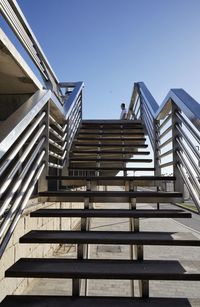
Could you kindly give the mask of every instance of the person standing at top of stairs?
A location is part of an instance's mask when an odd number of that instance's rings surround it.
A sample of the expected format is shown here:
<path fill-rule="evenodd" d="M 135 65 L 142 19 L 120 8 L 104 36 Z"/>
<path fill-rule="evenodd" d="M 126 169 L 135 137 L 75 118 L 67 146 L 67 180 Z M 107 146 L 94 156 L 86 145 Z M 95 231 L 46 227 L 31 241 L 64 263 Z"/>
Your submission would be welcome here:
<path fill-rule="evenodd" d="M 127 111 L 125 103 L 122 103 L 121 106 L 121 110 L 122 110 L 120 115 L 120 119 L 123 120 L 123 119 L 127 119 Z"/>

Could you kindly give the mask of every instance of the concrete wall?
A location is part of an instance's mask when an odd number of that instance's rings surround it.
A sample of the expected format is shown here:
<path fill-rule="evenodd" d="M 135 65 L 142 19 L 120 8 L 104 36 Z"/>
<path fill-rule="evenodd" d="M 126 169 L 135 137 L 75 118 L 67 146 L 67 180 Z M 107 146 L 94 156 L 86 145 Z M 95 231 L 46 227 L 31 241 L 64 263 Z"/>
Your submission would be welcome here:
<path fill-rule="evenodd" d="M 60 206 L 68 208 L 71 207 L 71 209 L 74 205 L 67 203 L 61 203 L 63 204 L 55 203 L 48 203 L 44 204 L 34 205 L 28 207 L 19 221 L 17 226 L 4 253 L 3 257 L 0 260 L 0 303 L 6 295 L 11 294 L 18 294 L 22 293 L 25 289 L 34 279 L 28 278 L 5 278 L 4 275 L 5 271 L 18 260 L 22 257 L 51 257 L 56 249 L 60 246 L 56 244 L 19 244 L 19 238 L 29 231 L 34 230 L 59 230 L 60 228 L 64 230 L 70 229 L 74 229 L 78 228 L 80 223 L 80 219 L 61 218 L 30 218 L 29 213 L 36 210 L 40 208 L 48 207 L 55 208 L 60 208 Z"/>
<path fill-rule="evenodd" d="M 28 100 L 28 98 L 33 94 L 9 94 L 5 95 L 1 94 L 0 97 L 0 121 L 4 121 L 18 109 L 24 102 Z"/>

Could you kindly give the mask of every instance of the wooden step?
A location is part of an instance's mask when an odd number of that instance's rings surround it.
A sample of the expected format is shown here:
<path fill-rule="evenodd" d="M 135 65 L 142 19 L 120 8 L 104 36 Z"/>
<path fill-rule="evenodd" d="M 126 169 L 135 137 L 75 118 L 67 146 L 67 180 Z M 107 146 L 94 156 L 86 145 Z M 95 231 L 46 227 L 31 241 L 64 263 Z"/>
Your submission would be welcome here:
<path fill-rule="evenodd" d="M 43 278 L 69 278 L 76 279 L 80 278 L 87 279 L 110 279 L 133 280 L 177 280 L 200 281 L 200 272 L 195 268 L 195 264 L 190 261 L 189 264 L 182 264 L 178 261 L 174 260 L 169 261 L 167 260 L 146 260 L 142 261 L 134 260 L 115 260 L 111 259 L 107 260 L 92 259 L 76 260 L 78 259 L 46 258 L 21 258 L 13 265 L 5 271 L 5 277 L 20 277 Z"/>
<path fill-rule="evenodd" d="M 187 212 L 181 209 L 162 209 L 158 210 L 150 209 L 136 210 L 120 209 L 40 209 L 30 213 L 30 217 L 63 217 L 67 218 L 69 217 L 92 218 L 111 218 L 109 217 L 116 218 L 191 218 L 192 216 L 190 212 Z"/>
<path fill-rule="evenodd" d="M 129 192 L 123 191 L 47 191 L 45 192 L 40 192 L 39 195 L 40 198 L 45 197 L 46 201 L 54 201 L 77 202 L 84 202 L 85 198 L 89 198 L 90 202 L 113 203 L 129 203 L 130 198 L 135 198 L 138 203 L 163 203 L 178 202 L 182 198 L 182 194 L 177 192 L 167 192 L 145 191 L 133 191 Z"/>
<path fill-rule="evenodd" d="M 73 244 L 102 244 L 139 245 L 164 245 L 187 246 L 200 246 L 200 240 L 196 238 L 193 234 L 189 233 L 167 232 L 133 232 L 121 231 L 123 232 L 115 231 L 63 231 L 45 230 L 41 231 L 33 230 L 20 238 L 20 243 L 44 243 Z"/>
<path fill-rule="evenodd" d="M 157 297 L 149 298 L 123 297 L 108 297 L 82 296 L 78 297 L 64 296 L 57 296 L 49 295 L 51 296 L 33 295 L 9 295 L 1 302 L 1 307 L 56 307 L 54 306 L 61 307 L 170 307 L 190 307 L 192 306 L 189 299 L 185 298 L 155 298 Z M 192 299 L 192 303 L 198 306 L 198 299 Z"/>

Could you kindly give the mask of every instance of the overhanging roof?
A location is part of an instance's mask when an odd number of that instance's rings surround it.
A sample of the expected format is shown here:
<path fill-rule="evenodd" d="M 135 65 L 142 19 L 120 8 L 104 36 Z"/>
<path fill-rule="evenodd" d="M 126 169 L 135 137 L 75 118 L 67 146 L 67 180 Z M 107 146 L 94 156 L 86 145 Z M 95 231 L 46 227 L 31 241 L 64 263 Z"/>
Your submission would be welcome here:
<path fill-rule="evenodd" d="M 8 38 L 4 32 L 0 28 L 0 94 L 20 94 L 33 93 L 37 91 L 38 89 L 42 89 L 42 85 L 41 83 L 19 53 L 12 43 Z"/>

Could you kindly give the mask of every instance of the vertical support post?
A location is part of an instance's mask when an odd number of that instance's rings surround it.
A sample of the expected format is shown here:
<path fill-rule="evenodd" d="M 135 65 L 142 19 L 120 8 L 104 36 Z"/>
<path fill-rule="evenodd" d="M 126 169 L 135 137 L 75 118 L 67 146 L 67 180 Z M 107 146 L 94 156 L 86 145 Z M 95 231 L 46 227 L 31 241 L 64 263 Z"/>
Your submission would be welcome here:
<path fill-rule="evenodd" d="M 96 169 L 96 174 L 94 175 L 99 176 L 99 170 L 101 166 L 101 162 L 99 160 L 101 156 L 100 154 L 102 141 L 101 138 L 101 129 L 99 132 L 99 136 L 98 145 L 99 145 L 97 149 L 98 153 L 97 156 L 96 167 L 97 171 Z"/>
<path fill-rule="evenodd" d="M 82 116 L 83 110 L 82 112 L 83 106 L 82 102 L 83 98 L 83 92 L 81 89 L 80 98 L 80 105 L 79 118 L 80 122 L 82 120 Z"/>
<path fill-rule="evenodd" d="M 161 176 L 161 170 L 159 166 L 160 166 L 160 160 L 159 155 L 160 157 L 160 151 L 159 147 L 160 143 L 160 138 L 159 121 L 155 119 L 154 120 L 154 161 L 155 175 L 157 176 Z"/>
<path fill-rule="evenodd" d="M 89 257 L 89 248 L 88 244 L 78 244 L 77 249 L 77 258 L 80 259 L 88 259 Z M 81 218 L 81 231 L 89 231 L 90 229 L 90 219 L 88 218 Z M 84 209 L 90 209 L 91 206 L 90 201 L 90 200 L 87 196 L 84 200 Z M 88 281 L 89 280 L 85 279 L 85 288 L 84 290 L 86 296 L 88 293 Z M 86 188 L 88 192 L 89 191 L 91 190 L 91 181 L 89 180 L 88 179 Z M 81 288 L 81 279 L 79 283 L 75 283 L 75 287 L 77 287 L 79 286 L 79 294 L 80 296 Z M 75 292 L 75 294 L 78 290 L 74 290 Z"/>
<path fill-rule="evenodd" d="M 140 279 L 139 284 L 140 289 L 141 297 L 146 298 L 150 297 L 149 296 L 149 280 L 141 280 Z"/>
<path fill-rule="evenodd" d="M 66 147 L 66 151 L 65 164 L 61 171 L 61 175 L 64 176 L 68 176 L 69 174 L 69 149 L 68 151 L 69 146 L 68 141 L 69 143 L 68 138 L 68 120 L 67 122 L 64 126 L 67 125 L 66 128 L 66 137 L 65 141 L 67 142 Z M 61 183 L 62 185 L 62 180 Z"/>
<path fill-rule="evenodd" d="M 139 110 L 140 115 L 138 119 L 142 120 L 144 123 L 143 114 L 143 102 L 141 98 L 141 97 L 140 93 L 139 95 L 140 99 L 139 97 L 140 103 L 139 108 L 140 112 Z"/>
<path fill-rule="evenodd" d="M 89 259 L 90 253 L 90 245 L 88 244 L 85 245 L 84 257 L 87 259 Z M 85 296 L 89 295 L 88 294 L 89 280 L 87 279 L 85 279 Z M 93 207 L 91 203 L 90 202 L 89 198 L 86 200 L 85 209 L 91 209 L 91 207 Z M 92 184 L 90 180 L 87 180 L 87 185 L 86 187 L 87 191 L 91 191 L 92 189 Z M 90 231 L 90 220 L 91 222 L 90 218 L 87 218 L 86 223 L 86 231 Z"/>
<path fill-rule="evenodd" d="M 123 129 L 121 125 L 120 127 L 121 131 L 120 130 L 121 134 L 121 138 L 122 152 L 122 157 L 123 159 L 127 156 L 123 153 L 125 151 L 125 147 L 124 134 L 124 126 Z M 127 177 L 128 174 L 126 168 L 126 162 L 122 162 L 123 167 L 123 171 L 124 177 Z"/>
<path fill-rule="evenodd" d="M 98 150 L 97 158 L 99 158 L 102 156 L 100 155 L 102 142 L 101 140 L 101 136 L 98 141 L 97 152 Z M 100 162 L 97 162 L 96 165 L 95 176 L 99 176 L 100 174 Z M 98 134 L 99 136 L 102 135 L 103 130 L 103 126 L 100 125 Z"/>
<path fill-rule="evenodd" d="M 130 245 L 130 259 L 132 260 L 134 259 L 137 252 L 137 247 L 132 245 Z M 135 223 L 137 223 L 135 218 L 130 218 L 129 221 L 129 228 L 130 232 L 135 231 Z M 129 210 L 136 210 L 136 198 L 130 198 L 129 206 Z M 129 183 L 128 181 L 127 187 L 128 191 L 134 191 L 134 181 L 130 181 Z M 131 294 L 133 298 L 134 296 L 134 280 L 132 280 L 130 281 L 131 289 Z M 134 250 L 135 248 L 135 252 Z"/>
<path fill-rule="evenodd" d="M 88 254 L 87 255 L 87 250 L 88 246 L 83 244 L 78 244 L 77 247 L 77 259 L 84 259 Z M 74 296 L 79 296 L 81 291 L 81 279 L 74 279 L 72 284 L 73 288 L 72 287 L 72 292 Z M 85 218 L 81 218 L 81 231 L 83 232 L 88 230 L 89 224 L 88 219 L 84 217 Z M 89 209 L 89 205 L 90 201 L 89 198 L 86 197 L 84 200 L 84 209 Z M 86 293 L 87 285 L 87 280 L 85 280 L 85 291 Z"/>
<path fill-rule="evenodd" d="M 70 136 L 70 132 L 69 121 L 69 117 L 66 122 L 67 126 L 66 131 L 67 129 L 67 144 L 66 148 L 67 152 L 66 157 L 66 166 L 68 169 L 69 165 L 69 157 L 70 143 L 70 139 L 69 141 Z"/>
<path fill-rule="evenodd" d="M 78 279 L 72 279 L 72 296 L 78 297 L 80 294 L 80 280 Z"/>
<path fill-rule="evenodd" d="M 130 249 L 130 255 L 131 259 L 133 259 L 143 261 L 144 259 L 144 254 L 143 245 L 134 245 L 134 253 L 133 251 L 133 247 L 131 244 Z M 143 297 L 149 297 L 149 281 L 147 280 L 139 280 L 139 288 L 140 296 Z M 139 232 L 140 230 L 140 223 L 139 218 L 130 218 L 130 231 Z M 136 198 L 131 198 L 130 201 L 130 210 L 136 210 Z M 135 187 L 134 185 L 134 181 L 130 181 L 129 186 L 129 191 L 136 191 L 137 189 L 136 185 Z M 131 281 L 132 289 L 132 296 L 134 296 L 134 281 Z"/>
<path fill-rule="evenodd" d="M 179 157 L 177 153 L 178 150 L 181 150 L 176 139 L 181 137 L 177 128 L 178 123 L 180 126 L 181 124 L 181 122 L 176 115 L 176 112 L 181 110 L 174 103 L 172 100 L 172 139 L 173 157 L 173 169 L 174 175 L 176 178 L 176 180 L 174 182 L 174 191 L 180 192 L 184 194 L 184 182 L 177 166 L 177 165 L 179 161 Z"/>
<path fill-rule="evenodd" d="M 45 163 L 45 167 L 38 181 L 38 192 L 47 191 L 48 189 L 48 183 L 46 177 L 48 175 L 49 169 L 48 163 L 49 161 L 49 120 L 50 108 L 50 104 L 48 101 L 42 111 L 45 111 L 46 113 L 46 114 L 43 120 L 42 119 L 41 125 L 45 123 L 45 125 L 46 125 L 44 130 L 42 136 L 45 136 L 45 140 L 44 145 L 46 151 L 43 160 L 44 158 Z"/>
<path fill-rule="evenodd" d="M 155 119 L 154 120 L 154 160 L 155 176 L 161 176 L 160 159 L 160 148 L 159 150 L 160 142 L 160 136 L 159 121 Z M 157 192 L 160 191 L 161 187 L 159 184 L 159 182 L 158 180 L 156 187 Z M 161 209 L 160 208 L 160 203 L 157 203 L 157 210 Z"/>

